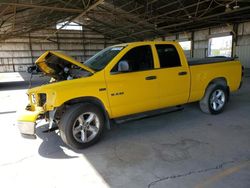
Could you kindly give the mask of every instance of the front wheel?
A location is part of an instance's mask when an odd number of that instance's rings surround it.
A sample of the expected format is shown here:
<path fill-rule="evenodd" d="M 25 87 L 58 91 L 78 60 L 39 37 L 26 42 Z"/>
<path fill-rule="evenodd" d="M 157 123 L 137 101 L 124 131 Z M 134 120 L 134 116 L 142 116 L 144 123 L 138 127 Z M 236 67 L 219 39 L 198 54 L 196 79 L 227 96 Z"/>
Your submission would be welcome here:
<path fill-rule="evenodd" d="M 61 137 L 65 144 L 66 144 L 72 148 L 77 149 L 82 149 L 90 146 L 96 143 L 100 138 L 103 132 L 104 125 L 105 121 L 104 120 L 104 116 L 101 110 L 95 105 L 89 104 L 90 103 L 85 103 L 83 104 L 78 104 L 73 106 L 67 110 L 63 116 L 60 121 L 59 126 Z"/>
<path fill-rule="evenodd" d="M 199 102 L 200 106 L 200 108 L 203 112 L 213 114 L 218 114 L 222 112 L 223 111 L 228 100 L 229 94 L 226 86 L 214 84 L 211 84 L 207 89 L 205 94 L 201 101 Z"/>

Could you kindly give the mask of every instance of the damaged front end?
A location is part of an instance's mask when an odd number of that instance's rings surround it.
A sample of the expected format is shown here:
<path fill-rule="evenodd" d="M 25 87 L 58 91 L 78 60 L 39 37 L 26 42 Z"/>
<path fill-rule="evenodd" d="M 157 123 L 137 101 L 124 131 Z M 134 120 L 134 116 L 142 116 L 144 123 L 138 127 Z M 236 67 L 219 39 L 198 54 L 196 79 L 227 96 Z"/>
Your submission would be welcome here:
<path fill-rule="evenodd" d="M 33 111 L 25 110 L 19 115 L 17 121 L 17 125 L 22 136 L 26 138 L 31 138 L 35 139 L 36 137 L 35 133 L 36 123 L 37 120 L 39 115 L 43 113 L 43 111 L 37 110 Z"/>
<path fill-rule="evenodd" d="M 88 77 L 92 75 L 95 71 L 91 69 L 82 63 L 81 63 L 70 57 L 62 53 L 58 52 L 51 51 L 47 51 L 38 58 L 35 63 L 38 68 L 43 74 L 52 78 L 50 82 L 55 82 L 59 81 L 70 80 L 84 77 Z"/>
<path fill-rule="evenodd" d="M 37 123 L 37 120 L 45 117 L 45 114 L 47 110 L 46 104 L 47 100 L 46 95 L 45 93 L 35 93 L 33 88 L 28 91 L 29 104 L 28 104 L 25 109 L 18 113 L 17 121 L 17 125 L 22 136 L 26 138 L 36 138 L 35 131 Z"/>
<path fill-rule="evenodd" d="M 55 102 L 56 94 L 53 83 L 58 84 L 58 82 L 63 81 L 71 80 L 84 77 L 88 77 L 94 74 L 94 71 L 83 64 L 64 54 L 57 52 L 48 51 L 43 54 L 39 57 L 35 63 L 38 68 L 45 75 L 51 77 L 50 83 L 46 84 L 33 88 L 29 89 L 27 92 L 29 100 L 29 103 L 23 111 L 19 115 L 17 119 L 17 123 L 20 132 L 23 137 L 28 138 L 36 138 L 36 127 L 38 119 L 45 119 L 49 124 L 49 128 L 51 128 L 56 119 L 55 114 L 58 108 L 54 106 Z"/>
<path fill-rule="evenodd" d="M 40 120 L 44 119 L 46 123 L 44 124 L 48 124 L 49 127 L 48 130 L 42 131 L 45 132 L 49 132 L 53 130 L 56 130 L 57 128 L 58 116 L 57 118 L 56 113 L 61 116 L 62 110 L 61 108 L 55 108 L 51 110 L 47 111 L 45 105 L 43 106 L 39 106 L 27 105 L 25 109 L 18 115 L 17 121 L 17 125 L 21 134 L 24 138 L 28 138 L 35 139 L 36 137 L 36 127 L 39 121 Z"/>

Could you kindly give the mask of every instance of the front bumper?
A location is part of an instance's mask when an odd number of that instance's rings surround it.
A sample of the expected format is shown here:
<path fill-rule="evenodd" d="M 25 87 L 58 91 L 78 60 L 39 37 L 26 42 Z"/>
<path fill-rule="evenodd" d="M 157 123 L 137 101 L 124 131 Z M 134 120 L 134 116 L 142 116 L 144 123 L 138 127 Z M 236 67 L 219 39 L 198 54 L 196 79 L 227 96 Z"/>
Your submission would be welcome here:
<path fill-rule="evenodd" d="M 32 111 L 24 110 L 26 111 L 21 112 L 18 117 L 17 121 L 17 125 L 22 136 L 26 138 L 31 138 L 35 139 L 36 137 L 35 133 L 36 121 L 38 117 L 41 112 L 40 110 Z"/>
<path fill-rule="evenodd" d="M 19 121 L 18 120 L 17 125 L 21 134 L 24 138 L 27 138 L 36 139 L 35 130 L 36 123 L 34 122 L 29 122 Z"/>

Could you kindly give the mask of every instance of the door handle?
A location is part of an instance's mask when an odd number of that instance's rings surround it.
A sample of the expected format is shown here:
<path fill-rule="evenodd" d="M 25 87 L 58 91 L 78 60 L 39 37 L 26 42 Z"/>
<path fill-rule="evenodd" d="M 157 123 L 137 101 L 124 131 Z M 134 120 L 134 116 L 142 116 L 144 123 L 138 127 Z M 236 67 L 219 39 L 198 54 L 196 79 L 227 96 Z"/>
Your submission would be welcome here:
<path fill-rule="evenodd" d="M 178 75 L 182 76 L 187 74 L 187 72 L 185 71 L 181 71 L 183 72 L 179 72 Z"/>
<path fill-rule="evenodd" d="M 156 76 L 149 76 L 144 79 L 148 80 L 153 80 L 157 78 Z"/>

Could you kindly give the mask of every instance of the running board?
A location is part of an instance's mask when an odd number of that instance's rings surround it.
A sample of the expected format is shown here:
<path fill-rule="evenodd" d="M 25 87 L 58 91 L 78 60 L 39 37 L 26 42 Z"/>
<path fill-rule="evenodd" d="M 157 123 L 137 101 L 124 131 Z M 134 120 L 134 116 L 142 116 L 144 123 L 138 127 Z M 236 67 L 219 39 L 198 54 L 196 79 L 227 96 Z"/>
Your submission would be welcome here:
<path fill-rule="evenodd" d="M 185 108 L 181 106 L 175 106 L 177 107 L 166 108 L 158 110 L 151 111 L 135 114 L 122 117 L 114 119 L 114 121 L 115 123 L 120 124 L 131 121 L 139 120 L 147 118 L 149 118 L 162 115 L 165 114 L 181 111 Z"/>

